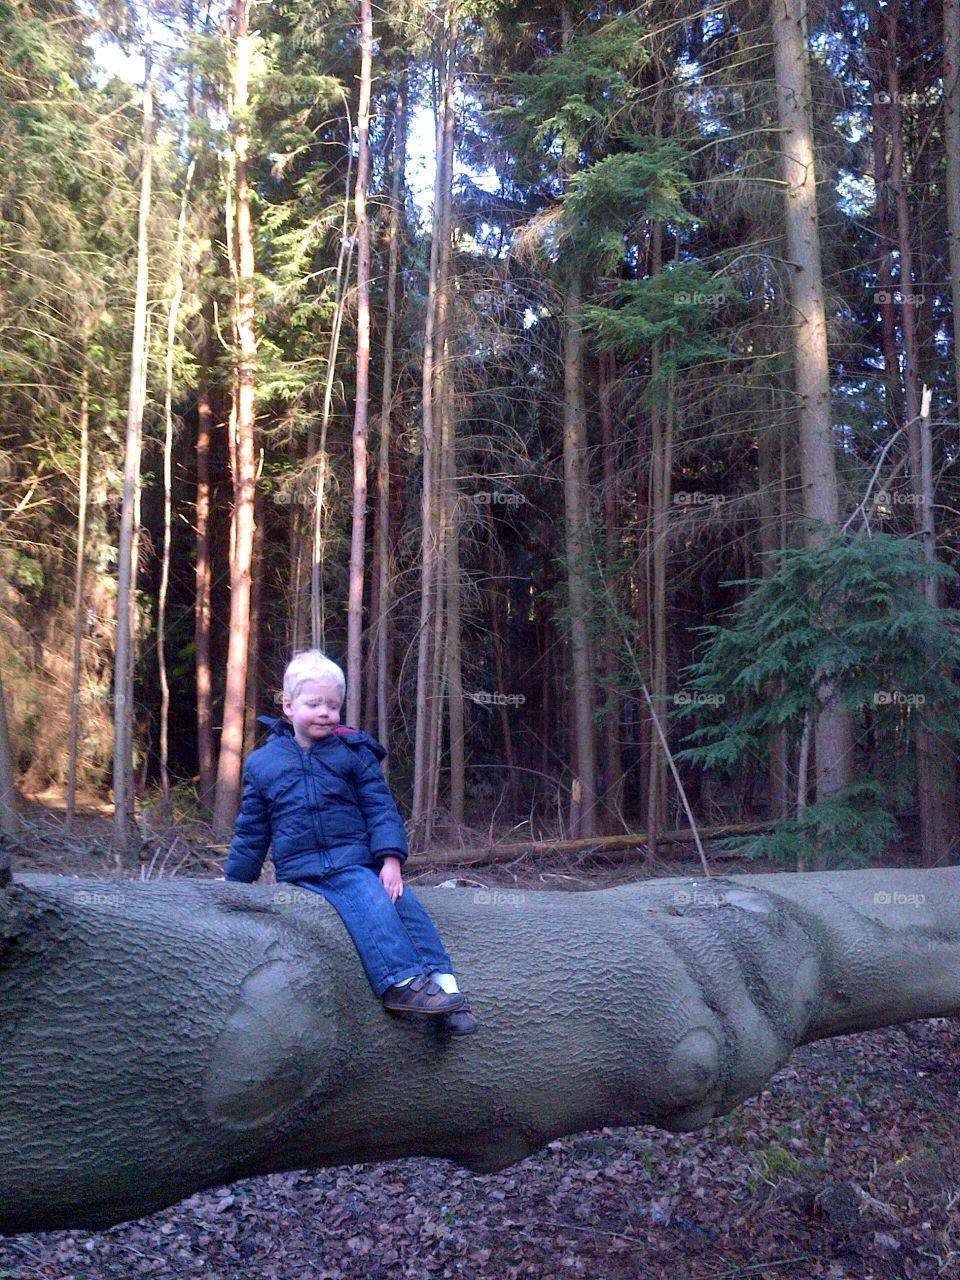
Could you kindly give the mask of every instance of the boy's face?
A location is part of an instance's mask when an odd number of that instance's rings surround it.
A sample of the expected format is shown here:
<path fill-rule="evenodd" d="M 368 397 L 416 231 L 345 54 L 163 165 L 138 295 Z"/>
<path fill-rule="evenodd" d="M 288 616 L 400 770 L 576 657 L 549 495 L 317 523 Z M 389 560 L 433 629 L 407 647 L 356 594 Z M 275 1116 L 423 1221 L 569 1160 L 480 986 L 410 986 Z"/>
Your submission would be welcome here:
<path fill-rule="evenodd" d="M 282 704 L 284 714 L 291 720 L 295 739 L 302 748 L 307 749 L 315 742 L 330 735 L 338 724 L 341 701 L 338 688 L 332 681 L 309 679 L 304 681 L 292 700 L 284 697 Z"/>

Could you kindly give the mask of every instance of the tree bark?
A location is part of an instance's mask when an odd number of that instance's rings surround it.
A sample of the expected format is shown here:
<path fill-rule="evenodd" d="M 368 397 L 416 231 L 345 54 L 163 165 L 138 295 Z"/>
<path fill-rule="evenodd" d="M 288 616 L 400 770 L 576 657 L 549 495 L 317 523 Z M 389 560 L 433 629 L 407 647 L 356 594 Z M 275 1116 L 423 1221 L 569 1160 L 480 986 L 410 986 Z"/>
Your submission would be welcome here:
<path fill-rule="evenodd" d="M 443 510 L 443 561 L 445 568 L 446 623 L 444 637 L 448 695 L 450 770 L 450 817 L 457 829 L 463 825 L 465 808 L 464 721 L 461 650 L 461 616 L 458 494 L 457 490 L 455 373 L 451 339 L 453 296 L 452 256 L 452 180 L 454 160 L 456 62 L 458 34 L 457 15 L 452 5 L 447 33 L 445 86 L 442 143 L 444 170 L 446 177 L 441 225 L 440 278 L 438 296 L 437 348 L 440 354 L 441 475 L 440 498 Z"/>
<path fill-rule="evenodd" d="M 2 679 L 0 675 L 0 834 L 11 837 L 18 835 L 20 827 L 17 799 L 15 769 L 6 713 L 6 704 Z M 10 868 L 7 851 L 0 846 L 0 888 Z"/>
<path fill-rule="evenodd" d="M 136 287 L 124 458 L 124 474 L 118 553 L 114 698 L 113 792 L 114 806 L 114 838 L 119 849 L 129 847 L 135 835 L 133 755 L 133 676 L 134 666 L 133 617 L 136 569 L 136 540 L 142 424 L 147 353 L 147 297 L 149 274 L 149 219 L 152 181 L 153 125 L 152 14 L 147 15 L 151 26 L 145 51 L 145 63 Z"/>
<path fill-rule="evenodd" d="M 196 1190 L 279 1170 L 422 1155 L 450 1158 L 479 1173 L 501 1169 L 528 1156 L 556 1137 L 609 1125 L 653 1124 L 673 1132 L 696 1129 L 757 1093 L 800 1043 L 919 1018 L 960 1015 L 960 931 L 955 908 L 960 870 L 879 870 L 658 880 L 587 893 L 422 889 L 421 895 L 442 936 L 456 938 L 457 966 L 482 1024 L 470 1041 L 451 1042 L 392 1022 L 371 993 L 339 916 L 324 899 L 289 885 L 226 885 L 187 879 L 147 883 L 19 875 L 0 897 L 0 1049 L 5 1087 L 0 1097 L 0 1232 L 103 1227 L 165 1207 Z M 586 956 L 602 957 L 607 977 L 602 1004 Z"/>
<path fill-rule="evenodd" d="M 571 790 L 577 808 L 570 810 L 576 823 L 570 835 L 588 837 L 597 833 L 596 745 L 593 718 L 595 695 L 589 627 L 591 605 L 586 573 L 587 527 L 590 516 L 586 470 L 587 449 L 583 375 L 582 284 L 579 267 L 573 263 L 564 282 L 564 304 L 561 318 L 563 349 L 563 419 L 564 547 L 566 563 L 573 710 L 571 755 L 575 758 Z M 560 5 L 562 48 L 568 50 L 573 37 L 572 13 L 566 1 Z M 575 147 L 565 141 L 562 168 L 564 187 L 579 164 Z"/>
<path fill-rule="evenodd" d="M 208 305 L 204 310 L 204 336 L 201 348 L 197 412 L 198 418 L 196 452 L 197 470 L 195 520 L 196 551 L 194 628 L 197 707 L 198 772 L 199 802 L 206 810 L 212 805 L 216 781 L 210 648 L 212 612 L 211 499 L 210 463 L 213 416 L 211 398 L 212 362 L 212 308 Z"/>
<path fill-rule="evenodd" d="M 400 233 L 406 165 L 408 118 L 408 70 L 405 66 L 399 85 L 396 105 L 392 162 L 387 283 L 387 304 L 385 329 L 379 465 L 379 574 L 376 671 L 377 735 L 384 748 L 389 746 L 388 669 L 391 593 L 391 513 L 390 509 L 394 350 L 397 314 L 397 285 L 399 266 Z M 389 755 L 381 766 L 387 777 Z"/>
<path fill-rule="evenodd" d="M 891 147 L 890 182 L 896 214 L 900 301 L 904 356 L 903 381 L 908 444 L 909 468 L 915 532 L 922 537 L 926 556 L 934 558 L 932 453 L 924 467 L 924 433 L 930 445 L 930 421 L 922 422 L 918 320 L 918 296 L 915 292 L 910 209 L 906 183 L 898 57 L 898 34 L 899 0 L 892 0 L 883 10 L 884 45 L 889 103 L 887 108 Z M 917 791 L 920 816 L 921 858 L 924 866 L 931 866 L 947 853 L 956 839 L 956 763 L 951 747 L 937 736 L 929 711 L 923 711 L 917 729 Z M 926 585 L 928 602 L 936 606 L 936 582 L 928 576 Z"/>
<path fill-rule="evenodd" d="M 599 393 L 601 428 L 604 530 L 604 556 L 609 609 L 615 614 L 620 608 L 620 582 L 615 569 L 620 549 L 620 527 L 616 459 L 616 443 L 613 433 L 613 415 L 610 400 L 612 387 L 616 377 L 616 357 L 612 351 L 599 356 Z M 624 826 L 623 812 L 624 780 L 620 741 L 620 715 L 621 699 L 617 683 L 619 660 L 619 628 L 616 617 L 611 617 L 603 645 L 605 700 L 603 742 L 604 806 L 607 819 L 613 829 Z"/>
<path fill-rule="evenodd" d="M 75 809 L 80 696 L 79 691 L 84 611 L 83 602 L 83 586 L 85 571 L 86 527 L 88 488 L 89 438 L 89 371 L 87 363 L 87 347 L 84 343 L 84 363 L 81 378 L 81 397 L 79 421 L 79 453 L 77 543 L 74 585 L 74 616 L 71 670 L 71 691 L 66 800 L 64 829 L 70 833 Z"/>
<path fill-rule="evenodd" d="M 793 315 L 794 368 L 800 447 L 801 481 L 808 542 L 815 546 L 824 526 L 836 526 L 840 520 L 831 413 L 826 321 L 817 212 L 806 8 L 806 0 L 772 0 L 771 9 L 784 187 L 787 258 L 790 265 L 790 304 Z M 817 690 L 822 705 L 814 728 L 818 801 L 852 782 L 853 736 L 849 711 L 834 701 L 828 681 Z"/>
<path fill-rule="evenodd" d="M 173 361 L 179 309 L 183 288 L 182 258 L 187 207 L 192 180 L 196 165 L 196 155 L 191 155 L 186 172 L 177 226 L 174 273 L 174 290 L 169 307 L 165 367 L 163 478 L 164 492 L 164 528 L 157 615 L 157 659 L 161 696 L 159 746 L 161 784 L 166 822 L 172 821 L 172 813 L 168 765 L 169 712 L 170 697 L 165 648 L 166 607 L 168 593 L 172 534 L 173 377 Z"/>
<path fill-rule="evenodd" d="M 440 550 L 441 505 L 439 500 L 440 446 L 437 429 L 440 419 L 439 368 L 440 341 L 438 331 L 439 281 L 444 213 L 453 174 L 447 174 L 444 138 L 447 96 L 453 92 L 447 70 L 449 50 L 448 37 L 449 4 L 439 23 L 437 57 L 440 69 L 440 95 L 436 103 L 436 161 L 433 218 L 426 315 L 424 320 L 422 397 L 423 467 L 421 506 L 421 599 L 418 649 L 413 801 L 412 805 L 413 843 L 416 848 L 430 841 L 433 821 L 433 797 L 436 787 L 436 743 L 440 719 L 439 694 L 439 631 L 443 585 Z"/>
<path fill-rule="evenodd" d="M 239 804 L 242 757 L 254 518 L 256 467 L 254 440 L 255 391 L 257 349 L 254 322 L 254 252 L 247 171 L 249 138 L 245 120 L 251 59 L 251 37 L 249 31 L 249 0 L 235 0 L 231 12 L 236 49 L 233 107 L 236 118 L 234 146 L 236 177 L 236 303 L 235 326 L 238 348 L 238 364 L 231 421 L 235 462 L 231 548 L 229 632 L 223 718 L 212 824 L 215 839 L 222 840 L 229 836 Z"/>
<path fill-rule="evenodd" d="M 945 114 L 944 133 L 946 160 L 946 194 L 952 310 L 953 360 L 955 387 L 954 414 L 960 416 L 960 0 L 943 0 L 943 85 Z"/>
<path fill-rule="evenodd" d="M 358 158 L 354 205 L 357 240 L 357 332 L 355 410 L 353 433 L 353 501 L 347 620 L 347 661 L 346 724 L 360 726 L 362 694 L 362 636 L 364 565 L 367 494 L 367 445 L 370 351 L 370 243 L 367 202 L 370 162 L 369 132 L 373 45 L 373 24 L 370 0 L 360 0 L 361 22 L 361 70 L 358 115 Z"/>

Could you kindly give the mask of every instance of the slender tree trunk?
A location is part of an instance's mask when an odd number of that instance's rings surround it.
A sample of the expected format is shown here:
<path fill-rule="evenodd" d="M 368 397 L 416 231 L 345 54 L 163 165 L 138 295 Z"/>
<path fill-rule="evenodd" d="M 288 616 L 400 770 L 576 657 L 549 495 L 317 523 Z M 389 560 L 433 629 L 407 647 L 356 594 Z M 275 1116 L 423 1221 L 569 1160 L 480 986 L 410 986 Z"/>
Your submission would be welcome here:
<path fill-rule="evenodd" d="M 257 717 L 259 712 L 261 632 L 261 622 L 263 591 L 264 524 L 262 510 L 262 495 L 258 492 L 255 498 L 255 524 L 251 571 L 250 617 L 248 655 L 244 704 L 244 754 L 248 753 L 255 746 Z"/>
<path fill-rule="evenodd" d="M 412 816 L 415 846 L 420 847 L 429 840 L 432 821 L 431 799 L 434 789 L 434 777 L 431 770 L 436 718 L 439 711 L 435 655 L 436 620 L 439 609 L 439 508 L 437 491 L 439 474 L 439 442 L 437 438 L 437 410 L 436 331 L 442 217 L 448 180 L 444 163 L 443 124 L 445 117 L 446 76 L 436 106 L 436 160 L 432 240 L 425 321 L 422 391 L 423 474 L 421 504 L 421 602 L 418 650 L 414 773 Z M 444 18 L 438 51 L 441 67 L 446 65 L 446 22 Z"/>
<path fill-rule="evenodd" d="M 172 813 L 168 766 L 168 746 L 170 694 L 166 664 L 165 645 L 166 610 L 168 592 L 172 531 L 173 371 L 173 362 L 179 307 L 183 289 L 182 258 L 187 205 L 196 162 L 195 156 L 191 156 L 186 173 L 178 222 L 175 253 L 174 290 L 169 309 L 165 369 L 165 397 L 164 410 L 165 430 L 163 460 L 164 494 L 164 533 L 158 601 L 157 628 L 157 657 L 161 695 L 159 747 L 161 782 L 166 822 L 172 822 Z"/>
<path fill-rule="evenodd" d="M 944 135 L 946 158 L 946 183 L 945 196 L 947 213 L 951 286 L 954 378 L 955 382 L 955 415 L 960 416 L 960 0 L 943 0 L 943 83 L 945 116 Z"/>
<path fill-rule="evenodd" d="M 599 391 L 602 445 L 604 532 L 604 548 L 608 605 L 612 612 L 620 609 L 620 585 L 616 570 L 616 563 L 619 552 L 619 516 L 617 492 L 616 444 L 613 434 L 613 416 L 610 400 L 612 387 L 616 377 L 616 361 L 613 352 L 600 356 L 599 373 Z M 620 743 L 620 696 L 617 686 L 619 667 L 618 637 L 620 633 L 615 619 L 611 619 L 603 644 L 603 657 L 605 684 L 604 743 L 604 803 L 609 822 L 616 826 L 623 823 L 622 813 L 624 782 Z"/>
<path fill-rule="evenodd" d="M 394 346 L 397 316 L 397 285 L 399 265 L 400 234 L 405 176 L 408 120 L 408 70 L 404 68 L 399 87 L 396 105 L 390 204 L 386 323 L 385 328 L 379 467 L 379 581 L 376 673 L 378 738 L 384 747 L 388 746 L 389 727 L 387 690 L 388 682 L 391 594 L 391 524 L 390 513 L 391 479 L 390 453 L 392 437 L 393 383 Z M 386 777 L 389 755 L 382 765 Z"/>
<path fill-rule="evenodd" d="M 488 593 L 496 675 L 498 690 L 504 690 L 504 655 L 503 635 L 500 618 L 502 593 L 500 587 L 506 568 L 497 566 L 492 529 L 487 537 Z M 501 704 L 499 708 L 505 761 L 507 766 L 507 793 L 511 816 L 516 816 L 518 804 L 514 752 L 509 712 L 506 705 Z"/>
<path fill-rule="evenodd" d="M 782 488 L 780 433 L 778 426 L 759 430 L 758 437 L 758 480 L 759 484 L 761 576 L 767 578 L 773 574 L 772 553 L 780 548 L 779 496 Z M 786 818 L 789 814 L 790 790 L 788 764 L 788 740 L 786 731 L 781 728 L 774 732 L 770 745 L 768 787 L 768 806 L 771 817 Z M 777 694 L 776 686 L 772 683 L 770 693 Z M 775 421 L 775 413 L 771 411 L 771 418 Z"/>
<path fill-rule="evenodd" d="M 255 267 L 247 172 L 249 138 L 244 119 L 247 103 L 251 56 L 248 0 L 235 0 L 231 12 L 237 54 L 233 91 L 236 204 L 237 296 L 235 326 L 239 355 L 231 421 L 236 461 L 231 547 L 229 639 L 223 717 L 212 827 L 216 840 L 228 839 L 239 804 L 242 758 L 244 710 L 250 614 L 251 563 L 254 533 L 254 503 L 256 475 L 254 436 L 256 353 L 253 280 Z"/>
<path fill-rule="evenodd" d="M 900 396 L 900 377 L 896 330 L 892 259 L 895 242 L 890 223 L 890 198 L 887 147 L 890 132 L 886 85 L 887 77 L 881 30 L 882 20 L 878 6 L 874 4 L 870 8 L 871 22 L 868 40 L 868 61 L 872 95 L 871 132 L 876 200 L 875 225 L 877 244 L 877 303 L 880 315 L 881 339 L 887 400 L 887 418 L 891 431 L 896 431 Z"/>
<path fill-rule="evenodd" d="M 152 16 L 150 12 L 145 62 L 136 288 L 125 443 L 123 490 L 118 552 L 114 702 L 113 796 L 114 800 L 114 840 L 119 849 L 130 847 L 135 835 L 133 752 L 133 618 L 142 421 L 147 353 L 147 296 L 149 269 L 148 229 L 151 195 L 153 140 Z"/>
<path fill-rule="evenodd" d="M 310 590 L 311 608 L 311 644 L 313 648 L 323 647 L 324 641 L 322 562 L 324 553 L 323 529 L 325 488 L 327 471 L 327 440 L 339 343 L 353 252 L 357 237 L 356 232 L 348 237 L 349 212 L 352 168 L 352 125 L 349 114 L 349 106 L 344 95 L 344 103 L 347 113 L 349 139 L 347 172 L 344 199 L 344 215 L 336 275 L 334 313 L 329 341 L 327 369 L 322 410 L 319 447 L 316 462 L 316 479 L 314 503 Z"/>
<path fill-rule="evenodd" d="M 367 445 L 370 355 L 370 243 L 367 210 L 367 190 L 369 179 L 369 118 L 372 74 L 373 26 L 370 0 L 360 0 L 361 22 L 361 72 L 358 117 L 358 162 L 354 205 L 357 233 L 357 339 L 355 412 L 353 432 L 353 509 L 348 604 L 346 719 L 348 724 L 359 725 L 362 699 L 362 636 L 364 565 L 367 493 Z"/>
<path fill-rule="evenodd" d="M 907 418 L 908 453 L 915 529 L 923 540 L 925 553 L 932 561 L 934 552 L 933 521 L 932 451 L 924 466 L 924 439 L 930 447 L 930 426 L 928 412 L 924 424 L 921 409 L 917 295 L 915 291 L 911 223 L 906 184 L 898 58 L 898 36 L 899 0 L 892 0 L 883 11 L 891 151 L 890 180 L 896 214 L 901 313 L 904 353 L 904 405 Z M 950 849 L 956 837 L 956 762 L 947 745 L 939 739 L 926 712 L 917 730 L 917 786 L 920 815 L 921 858 L 924 866 L 931 866 Z M 936 583 L 928 576 L 927 591 L 931 604 L 936 604 Z"/>
<path fill-rule="evenodd" d="M 212 609 L 211 504 L 210 458 L 213 415 L 211 397 L 212 361 L 212 311 L 209 304 L 204 310 L 204 336 L 201 350 L 198 386 L 196 459 L 197 471 L 195 516 L 196 522 L 196 556 L 194 625 L 199 787 L 199 801 L 206 810 L 212 805 L 216 783 L 210 646 Z"/>
<path fill-rule="evenodd" d="M 74 618 L 71 672 L 71 689 L 65 827 L 67 833 L 71 831 L 75 807 L 79 718 L 79 690 L 82 648 L 82 634 L 84 617 L 83 588 L 85 571 L 86 520 L 88 492 L 89 432 L 89 374 L 85 344 L 83 369 L 81 377 L 81 396 L 79 422 L 79 452 L 77 546 L 74 589 Z"/>
<path fill-rule="evenodd" d="M 435 344 L 440 357 L 441 473 L 440 496 L 443 512 L 443 562 L 446 574 L 445 656 L 450 758 L 450 815 L 456 827 L 463 826 L 465 797 L 464 747 L 464 714 L 461 659 L 461 621 L 458 494 L 457 490 L 455 368 L 451 339 L 453 295 L 452 264 L 452 180 L 454 157 L 456 54 L 458 35 L 457 16 L 452 4 L 447 30 L 446 67 L 442 138 L 445 181 L 443 215 L 441 221 L 440 280 Z"/>
<path fill-rule="evenodd" d="M 5 836 L 14 837 L 19 833 L 20 823 L 18 810 L 14 761 L 9 732 L 2 676 L 0 676 L 0 831 Z M 0 888 L 6 883 L 9 877 L 9 858 L 0 841 Z"/>
<path fill-rule="evenodd" d="M 579 269 L 572 264 L 566 285 L 562 320 L 564 383 L 563 432 L 563 461 L 565 509 L 565 551 L 570 623 L 569 628 L 573 687 L 572 691 L 576 770 L 572 792 L 580 805 L 578 826 L 570 835 L 588 837 L 597 834 L 596 746 L 593 719 L 595 697 L 589 629 L 591 605 L 586 573 L 587 529 L 590 513 L 586 473 L 587 446 L 583 378 L 582 285 Z M 561 3 L 562 43 L 565 50 L 569 48 L 574 30 L 568 3 Z M 565 180 L 577 167 L 577 155 L 568 153 L 564 158 Z"/>
<path fill-rule="evenodd" d="M 784 187 L 787 258 L 790 264 L 790 303 L 793 316 L 794 362 L 800 449 L 801 482 L 808 541 L 816 545 L 821 527 L 838 525 L 839 507 L 831 414 L 825 309 L 816 203 L 816 190 L 805 0 L 772 0 L 771 9 Z M 816 691 L 822 705 L 814 730 L 818 801 L 852 781 L 853 735 L 849 712 L 833 700 L 833 690 L 825 683 Z"/>
<path fill-rule="evenodd" d="M 666 595 L 667 537 L 671 496 L 672 444 L 672 390 L 671 403 L 665 406 L 656 401 L 651 405 L 650 416 L 651 430 L 649 500 L 651 537 L 650 542 L 650 582 L 652 593 L 649 613 L 651 625 L 651 698 L 662 732 L 666 732 L 667 665 L 666 640 Z M 658 832 L 665 826 L 666 815 L 668 762 L 659 742 L 659 735 L 652 724 L 647 810 L 648 847 L 652 853 L 656 853 Z M 662 222 L 656 219 L 651 230 L 651 276 L 658 277 L 662 268 Z M 651 381 L 657 378 L 660 367 L 660 339 L 653 339 L 650 360 Z M 660 137 L 662 108 L 658 103 L 656 131 Z"/>

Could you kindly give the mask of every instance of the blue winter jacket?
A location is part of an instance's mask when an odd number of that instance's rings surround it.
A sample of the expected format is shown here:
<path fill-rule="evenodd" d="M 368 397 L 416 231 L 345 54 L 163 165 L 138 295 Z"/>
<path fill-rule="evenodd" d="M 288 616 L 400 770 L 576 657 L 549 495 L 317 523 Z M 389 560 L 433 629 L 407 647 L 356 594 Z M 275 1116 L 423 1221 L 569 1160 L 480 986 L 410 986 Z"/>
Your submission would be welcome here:
<path fill-rule="evenodd" d="M 391 854 L 405 862 L 407 847 L 404 825 L 379 767 L 387 751 L 366 732 L 343 726 L 304 750 L 296 743 L 289 721 L 259 717 L 273 729 L 268 741 L 250 754 L 244 765 L 242 802 L 224 871 L 224 879 L 251 882 L 259 877 L 269 846 L 278 881 L 294 881 L 351 865 L 381 866 L 384 855 Z"/>

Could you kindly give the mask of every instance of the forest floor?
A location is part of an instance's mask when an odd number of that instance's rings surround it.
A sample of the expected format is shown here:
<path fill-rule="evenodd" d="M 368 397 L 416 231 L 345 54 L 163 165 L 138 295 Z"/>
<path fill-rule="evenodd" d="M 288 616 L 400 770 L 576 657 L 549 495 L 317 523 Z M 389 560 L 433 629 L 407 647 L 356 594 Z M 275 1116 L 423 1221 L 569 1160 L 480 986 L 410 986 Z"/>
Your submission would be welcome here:
<path fill-rule="evenodd" d="M 0 1280 L 422 1280 L 518 1280 L 522 1277 L 600 1280 L 826 1280 L 960 1279 L 960 1020 L 932 1019 L 802 1047 L 757 1097 L 694 1134 L 671 1135 L 650 1127 L 609 1128 L 563 1139 L 499 1174 L 476 1176 L 447 1161 L 423 1158 L 263 1176 L 198 1193 L 164 1211 L 99 1232 L 59 1231 L 0 1238 Z M 107 815 L 90 807 L 65 840 L 55 810 L 39 801 L 28 808 L 31 839 L 13 853 L 14 870 L 100 876 L 145 874 L 116 863 L 106 844 Z M 597 863 L 581 857 L 458 870 L 459 883 L 580 889 L 666 874 L 696 874 L 697 864 L 679 861 L 649 866 L 623 856 Z M 139 856 L 151 874 L 220 874 L 215 859 L 181 832 Z M 414 884 L 436 883 L 444 874 L 410 876 Z M 748 869 L 725 862 L 724 873 Z"/>

